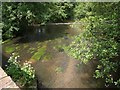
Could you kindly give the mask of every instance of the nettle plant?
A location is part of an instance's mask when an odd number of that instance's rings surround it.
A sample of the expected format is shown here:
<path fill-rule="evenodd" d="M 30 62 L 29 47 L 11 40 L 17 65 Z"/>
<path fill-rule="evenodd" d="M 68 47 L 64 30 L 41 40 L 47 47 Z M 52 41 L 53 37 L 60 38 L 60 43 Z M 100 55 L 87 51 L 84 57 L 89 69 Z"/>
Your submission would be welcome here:
<path fill-rule="evenodd" d="M 10 75 L 15 82 L 19 84 L 17 85 L 23 86 L 27 86 L 32 85 L 32 84 L 35 79 L 35 71 L 31 65 L 31 64 L 27 62 L 23 63 L 23 65 L 19 64 L 21 63 L 17 61 L 17 60 L 19 56 L 17 54 L 13 53 L 12 52 L 12 56 L 11 56 L 8 61 L 8 65 L 6 69 L 7 74 Z"/>

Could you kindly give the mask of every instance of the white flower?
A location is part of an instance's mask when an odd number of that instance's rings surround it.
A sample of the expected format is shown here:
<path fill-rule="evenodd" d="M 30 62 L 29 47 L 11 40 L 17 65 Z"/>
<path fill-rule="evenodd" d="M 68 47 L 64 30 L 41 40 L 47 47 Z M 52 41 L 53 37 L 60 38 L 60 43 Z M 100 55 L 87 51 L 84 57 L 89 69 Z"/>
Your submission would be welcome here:
<path fill-rule="evenodd" d="M 15 55 L 15 53 L 12 53 L 12 55 Z"/>
<path fill-rule="evenodd" d="M 17 58 L 18 57 L 15 57 L 15 61 Z"/>

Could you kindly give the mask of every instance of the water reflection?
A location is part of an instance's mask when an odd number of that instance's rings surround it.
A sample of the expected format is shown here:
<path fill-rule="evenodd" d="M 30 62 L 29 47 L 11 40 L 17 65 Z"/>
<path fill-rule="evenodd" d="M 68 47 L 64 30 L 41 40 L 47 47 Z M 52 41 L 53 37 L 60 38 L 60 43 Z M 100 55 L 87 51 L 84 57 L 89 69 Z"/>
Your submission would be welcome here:
<path fill-rule="evenodd" d="M 52 40 L 53 39 L 65 36 L 66 34 L 70 34 L 72 32 L 73 34 L 74 30 L 71 30 L 69 26 L 70 25 L 51 25 L 53 26 L 49 25 L 45 25 L 47 26 L 29 26 L 29 30 L 26 30 L 26 33 L 24 33 L 24 36 L 19 39 L 18 42 L 21 43 L 31 42 L 40 41 Z"/>

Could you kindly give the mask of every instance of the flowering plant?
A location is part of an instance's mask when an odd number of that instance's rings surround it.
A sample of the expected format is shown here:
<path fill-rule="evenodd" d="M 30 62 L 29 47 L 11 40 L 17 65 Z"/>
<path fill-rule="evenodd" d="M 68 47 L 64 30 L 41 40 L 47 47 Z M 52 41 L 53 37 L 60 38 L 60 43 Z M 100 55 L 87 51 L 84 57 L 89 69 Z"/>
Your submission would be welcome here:
<path fill-rule="evenodd" d="M 27 62 L 23 63 L 23 65 L 20 64 L 18 60 L 18 56 L 19 57 L 17 54 L 13 53 L 12 53 L 12 55 L 9 59 L 8 61 L 8 65 L 6 69 L 7 74 L 11 76 L 13 80 L 19 84 L 21 86 L 27 86 L 31 85 L 35 78 L 35 71 L 31 65 L 31 64 Z"/>

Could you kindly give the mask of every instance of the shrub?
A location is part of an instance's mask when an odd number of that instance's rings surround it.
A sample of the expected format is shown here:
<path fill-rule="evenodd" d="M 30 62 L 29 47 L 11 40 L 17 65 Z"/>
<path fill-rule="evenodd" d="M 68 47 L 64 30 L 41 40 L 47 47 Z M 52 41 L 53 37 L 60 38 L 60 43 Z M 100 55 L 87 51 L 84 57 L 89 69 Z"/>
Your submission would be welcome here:
<path fill-rule="evenodd" d="M 94 77 L 97 79 L 98 78 L 103 78 L 105 81 L 105 85 L 106 87 L 111 86 L 115 86 L 120 87 L 119 81 L 120 77 L 116 77 L 113 75 L 118 74 L 119 70 L 118 71 L 120 63 L 119 60 L 118 60 L 114 58 L 119 56 L 119 36 L 120 32 L 119 28 L 119 24 L 117 20 L 119 18 L 118 11 L 119 4 L 117 3 L 93 3 L 95 4 L 91 5 L 91 8 L 93 15 L 89 15 L 82 19 L 81 20 L 82 22 L 86 22 L 84 26 L 84 32 L 80 34 L 81 35 L 75 37 L 75 39 L 69 47 L 68 45 L 68 51 L 67 51 L 69 54 L 70 55 L 84 63 L 86 63 L 91 60 L 94 59 L 99 61 L 97 62 L 99 62 L 96 70 L 95 71 Z M 116 9 L 111 9 L 115 6 Z M 100 8 L 104 8 L 104 11 L 100 11 L 103 10 Z M 111 12 L 108 11 L 110 10 Z M 88 12 L 90 11 L 85 11 Z M 106 13 L 103 12 L 105 11 Z"/>
<path fill-rule="evenodd" d="M 13 53 L 12 52 L 12 56 L 11 56 L 8 61 L 8 65 L 6 69 L 7 74 L 10 75 L 15 82 L 19 84 L 17 85 L 24 86 L 28 86 L 32 84 L 35 78 L 35 71 L 31 65 L 31 64 L 27 62 L 23 63 L 23 65 L 20 65 L 20 64 L 17 60 L 19 56 L 17 54 Z"/>

